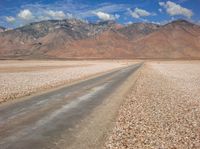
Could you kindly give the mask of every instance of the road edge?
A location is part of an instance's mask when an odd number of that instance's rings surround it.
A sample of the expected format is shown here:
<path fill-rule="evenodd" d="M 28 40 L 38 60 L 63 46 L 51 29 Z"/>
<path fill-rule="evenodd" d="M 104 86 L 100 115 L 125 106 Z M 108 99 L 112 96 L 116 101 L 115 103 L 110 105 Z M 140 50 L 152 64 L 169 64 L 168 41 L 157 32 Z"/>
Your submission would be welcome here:
<path fill-rule="evenodd" d="M 65 144 L 65 135 L 61 136 L 61 141 L 56 142 L 56 149 L 66 149 L 64 148 L 71 149 L 78 149 L 76 148 L 83 149 L 101 149 L 104 147 L 105 143 L 112 131 L 114 127 L 118 114 L 118 110 L 122 104 L 122 103 L 126 97 L 129 93 L 132 87 L 133 87 L 139 76 L 144 64 L 142 64 L 139 68 L 130 75 L 125 82 L 118 87 L 115 91 L 115 93 L 111 94 L 103 103 L 96 108 L 95 108 L 93 112 L 82 121 L 79 126 L 78 126 L 81 131 L 77 132 L 75 132 L 74 137 L 75 135 L 77 141 L 71 145 Z"/>
<path fill-rule="evenodd" d="M 130 67 L 128 66 L 121 66 L 123 67 L 111 69 L 107 71 L 103 71 L 98 73 L 93 74 L 83 77 L 84 78 L 75 79 L 69 82 L 61 84 L 59 84 L 55 86 L 48 88 L 41 89 L 34 92 L 32 92 L 26 95 L 23 95 L 23 96 L 12 99 L 6 101 L 0 102 L 0 106 L 8 106 L 8 105 L 17 103 L 23 101 L 28 100 L 32 97 L 38 96 L 52 92 L 63 88 L 77 84 L 88 80 L 93 79 L 100 76 L 111 73 L 115 71 L 119 70 L 123 68 Z"/>

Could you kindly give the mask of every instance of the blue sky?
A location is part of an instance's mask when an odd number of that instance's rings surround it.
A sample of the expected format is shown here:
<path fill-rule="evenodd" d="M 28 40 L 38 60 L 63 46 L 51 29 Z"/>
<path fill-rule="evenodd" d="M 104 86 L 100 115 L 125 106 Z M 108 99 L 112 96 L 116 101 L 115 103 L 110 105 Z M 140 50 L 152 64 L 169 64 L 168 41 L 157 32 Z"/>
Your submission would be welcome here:
<path fill-rule="evenodd" d="M 200 0 L 175 0 L 177 1 L 169 0 L 0 0 L 0 25 L 9 28 L 13 28 L 21 26 L 28 23 L 37 21 L 54 19 L 77 18 L 93 22 L 97 21 L 114 20 L 122 24 L 125 24 L 133 22 L 149 22 L 158 23 L 162 24 L 175 19 L 186 19 L 195 22 L 200 23 Z"/>

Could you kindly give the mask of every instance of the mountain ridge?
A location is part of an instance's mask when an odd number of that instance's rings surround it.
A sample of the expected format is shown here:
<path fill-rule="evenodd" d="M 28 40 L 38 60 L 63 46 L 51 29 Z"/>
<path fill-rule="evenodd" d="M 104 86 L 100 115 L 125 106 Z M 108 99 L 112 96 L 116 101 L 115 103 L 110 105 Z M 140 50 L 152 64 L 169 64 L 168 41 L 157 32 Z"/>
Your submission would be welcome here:
<path fill-rule="evenodd" d="M 37 22 L 18 28 L 0 33 L 0 42 L 2 43 L 0 46 L 0 58 L 187 58 L 200 58 L 200 26 L 184 20 L 176 20 L 164 25 L 161 25 L 149 23 L 134 23 L 130 25 L 122 26 L 113 21 L 107 21 L 103 22 L 91 23 L 75 19 L 67 19 L 65 20 L 52 20 Z"/>

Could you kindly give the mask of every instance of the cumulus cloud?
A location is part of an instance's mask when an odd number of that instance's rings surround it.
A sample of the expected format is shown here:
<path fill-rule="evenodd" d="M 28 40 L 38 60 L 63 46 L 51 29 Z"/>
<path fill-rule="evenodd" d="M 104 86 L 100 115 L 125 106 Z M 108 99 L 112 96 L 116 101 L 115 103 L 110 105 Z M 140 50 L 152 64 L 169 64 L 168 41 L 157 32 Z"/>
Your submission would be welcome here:
<path fill-rule="evenodd" d="M 55 19 L 62 19 L 64 15 L 59 12 L 59 17 L 55 17 L 55 13 L 49 12 L 51 10 L 55 12 L 56 11 L 61 11 L 67 16 L 63 19 L 68 18 L 72 18 L 83 19 L 83 20 L 93 18 L 91 17 L 98 16 L 93 12 L 105 12 L 109 14 L 113 17 L 109 17 L 107 18 L 118 19 L 120 16 L 116 14 L 123 14 L 127 13 L 127 8 L 133 7 L 132 6 L 132 4 L 120 3 L 122 4 L 117 4 L 110 2 L 105 2 L 99 3 L 96 5 L 92 5 L 84 3 L 77 3 L 76 1 L 70 0 L 59 0 L 54 3 L 25 3 L 18 7 L 13 8 L 13 13 L 10 14 L 15 18 L 15 23 L 12 24 L 7 22 L 6 17 L 0 15 L 0 23 L 7 25 L 11 27 L 17 27 L 21 25 L 24 25 L 28 23 L 33 22 L 44 20 Z M 31 15 L 30 19 L 23 19 L 26 18 L 28 17 L 24 17 L 24 13 L 22 13 L 25 9 L 29 10 Z M 19 12 L 16 15 L 15 12 Z"/>
<path fill-rule="evenodd" d="M 151 13 L 143 9 L 135 8 L 134 11 L 129 10 L 131 14 L 131 15 L 133 18 L 137 18 L 144 17 L 152 15 Z"/>
<path fill-rule="evenodd" d="M 186 16 L 184 17 L 190 18 L 194 15 L 193 14 L 192 10 L 185 8 L 180 5 L 170 1 L 165 2 L 167 3 L 163 2 L 159 2 L 159 5 L 165 8 L 167 13 L 172 16 L 179 15 Z"/>
<path fill-rule="evenodd" d="M 63 19 L 67 16 L 66 15 L 63 11 L 56 11 L 50 10 L 46 12 L 48 16 L 49 16 L 53 19 Z"/>
<path fill-rule="evenodd" d="M 18 14 L 19 15 L 17 15 L 19 19 L 23 20 L 24 23 L 32 21 L 51 20 L 49 19 L 53 19 L 60 20 L 67 18 L 72 18 L 72 14 L 66 13 L 66 14 L 62 11 L 57 11 L 51 10 L 41 9 L 35 12 L 33 10 L 29 9 L 23 9 L 25 10 L 21 10 Z M 11 21 L 13 19 L 11 18 L 6 18 L 6 19 Z M 32 13 L 33 12 L 35 13 Z"/>
<path fill-rule="evenodd" d="M 109 20 L 115 20 L 119 18 L 121 16 L 117 14 L 114 15 L 103 12 L 99 11 L 100 12 L 94 12 L 95 15 L 102 20 L 106 21 Z"/>
<path fill-rule="evenodd" d="M 32 13 L 29 9 L 23 9 L 25 10 L 21 10 L 18 15 L 19 18 L 25 20 L 30 20 L 34 18 L 33 14 Z"/>
<path fill-rule="evenodd" d="M 11 16 L 7 16 L 6 19 L 7 22 L 10 23 L 14 23 L 15 22 L 15 18 Z"/>

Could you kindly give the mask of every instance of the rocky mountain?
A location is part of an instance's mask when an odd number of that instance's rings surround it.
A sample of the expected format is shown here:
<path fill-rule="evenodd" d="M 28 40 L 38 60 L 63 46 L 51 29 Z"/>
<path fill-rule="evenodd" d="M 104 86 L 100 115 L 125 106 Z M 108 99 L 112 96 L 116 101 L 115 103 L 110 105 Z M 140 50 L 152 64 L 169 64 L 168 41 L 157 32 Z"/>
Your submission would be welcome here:
<path fill-rule="evenodd" d="M 200 27 L 184 20 L 178 20 L 165 25 L 160 26 L 153 24 L 136 23 L 116 30 L 109 30 L 93 38 L 86 39 L 80 40 L 76 42 L 72 42 L 68 47 L 61 50 L 59 52 L 54 50 L 49 53 L 52 57 L 55 55 L 60 58 L 78 57 L 87 58 L 89 54 L 91 58 L 158 58 L 195 59 L 200 59 Z"/>
<path fill-rule="evenodd" d="M 126 36 L 131 40 L 135 40 L 139 38 L 141 38 L 159 29 L 160 26 L 156 24 L 148 23 L 134 23 L 132 24 L 131 24 L 120 29 L 119 32 Z"/>
<path fill-rule="evenodd" d="M 60 50 L 53 50 L 48 53 L 50 57 L 52 57 L 56 55 L 58 58 L 74 58 L 72 57 L 81 58 L 127 58 L 131 58 L 131 57 L 133 53 L 130 49 L 130 42 L 127 37 L 121 34 L 116 30 L 114 29 L 110 29 L 98 35 L 93 38 L 87 38 L 85 39 L 72 42 L 65 48 L 61 48 Z"/>
<path fill-rule="evenodd" d="M 66 48 L 67 45 L 74 41 L 92 37 L 105 31 L 112 28 L 116 28 L 116 24 L 112 21 L 101 22 L 94 24 L 75 19 L 69 19 L 60 21 L 56 20 L 52 20 L 33 23 L 16 29 L 7 31 L 0 34 L 0 40 L 2 43 L 0 46 L 0 53 L 1 57 L 19 57 L 17 56 L 23 57 L 28 56 L 33 57 L 31 56 L 38 57 L 45 57 L 45 53 L 52 50 L 57 50 L 61 48 Z"/>
<path fill-rule="evenodd" d="M 161 27 L 156 31 L 150 34 L 143 38 L 133 42 L 134 47 L 133 45 L 132 49 L 137 57 L 142 58 L 184 58 L 199 59 L 200 57 L 200 26 L 191 23 L 184 20 L 178 20 L 167 24 Z"/>
<path fill-rule="evenodd" d="M 90 23 L 75 19 L 61 20 L 63 21 L 53 20 L 45 21 L 33 23 L 19 28 L 3 32 L 0 33 L 0 58 L 200 58 L 200 28 L 199 26 L 184 20 L 179 20 L 163 25 L 159 25 L 148 23 L 136 23 L 126 26 L 122 26 L 112 21 L 108 21 L 95 23 Z"/>

